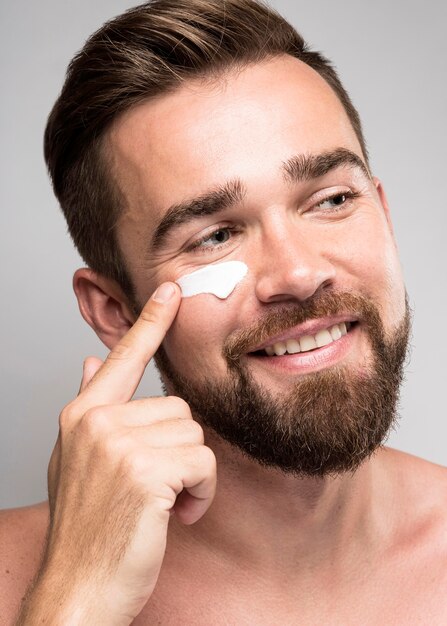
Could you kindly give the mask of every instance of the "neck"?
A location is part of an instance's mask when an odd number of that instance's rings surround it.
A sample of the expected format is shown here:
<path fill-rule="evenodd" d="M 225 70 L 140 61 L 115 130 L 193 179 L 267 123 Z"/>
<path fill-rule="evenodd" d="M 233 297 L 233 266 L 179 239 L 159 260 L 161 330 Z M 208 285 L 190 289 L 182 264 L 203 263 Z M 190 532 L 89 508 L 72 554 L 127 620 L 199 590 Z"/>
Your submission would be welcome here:
<path fill-rule="evenodd" d="M 380 452 L 362 464 L 355 472 L 327 478 L 300 478 L 272 469 L 264 468 L 213 434 L 207 433 L 207 445 L 212 448 L 217 457 L 218 479 L 216 496 L 210 508 L 201 520 L 192 526 L 184 526 L 174 522 L 173 532 L 181 542 L 191 542 L 195 552 L 218 554 L 221 561 L 249 570 L 296 574 L 298 570 L 325 567 L 330 563 L 350 563 L 352 559 L 365 558 L 372 552 L 385 531 L 384 521 L 386 514 L 383 504 L 386 500 L 386 482 L 381 473 Z M 297 563 L 303 566 L 297 569 Z"/>

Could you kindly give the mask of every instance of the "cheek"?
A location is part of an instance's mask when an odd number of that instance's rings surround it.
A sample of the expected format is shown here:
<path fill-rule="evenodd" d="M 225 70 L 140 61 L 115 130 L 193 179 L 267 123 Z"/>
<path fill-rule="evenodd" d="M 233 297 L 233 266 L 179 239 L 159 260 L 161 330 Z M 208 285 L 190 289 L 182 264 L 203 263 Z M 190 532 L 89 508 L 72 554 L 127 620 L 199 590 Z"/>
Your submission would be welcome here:
<path fill-rule="evenodd" d="M 386 301 L 383 306 L 384 314 L 384 318 L 388 317 L 388 328 L 395 328 L 402 319 L 405 313 L 405 298 L 406 294 L 402 270 L 394 240 L 392 240 L 389 246 L 384 252 L 383 256 L 384 278 L 384 291 L 386 295 Z"/>
<path fill-rule="evenodd" d="M 385 326 L 390 327 L 403 317 L 405 306 L 405 290 L 401 267 L 395 242 L 388 224 L 383 216 L 377 216 L 375 220 L 360 220 L 356 229 L 352 229 L 350 237 L 345 246 L 347 251 L 344 269 L 356 277 L 356 287 L 380 306 Z"/>
<path fill-rule="evenodd" d="M 238 309 L 234 306 L 236 300 L 233 291 L 244 278 L 248 271 L 247 265 L 239 261 L 231 261 L 215 264 L 211 264 L 181 277 L 176 282 L 181 286 L 183 297 L 176 319 L 166 338 L 164 345 L 168 357 L 184 372 L 186 359 L 189 363 L 194 362 L 195 367 L 206 366 L 211 360 L 219 366 L 218 355 L 222 348 L 223 342 L 228 333 L 230 322 L 235 323 L 234 312 Z"/>
<path fill-rule="evenodd" d="M 167 356 L 178 371 L 183 373 L 187 376 L 190 371 L 203 371 L 204 375 L 210 374 L 214 377 L 220 369 L 224 375 L 226 368 L 221 353 L 223 342 L 230 332 L 235 323 L 231 315 L 231 308 L 226 303 L 211 295 L 204 294 L 202 295 L 183 299 L 175 321 L 169 330 L 163 343 Z M 212 372 L 208 371 L 212 362 Z"/>

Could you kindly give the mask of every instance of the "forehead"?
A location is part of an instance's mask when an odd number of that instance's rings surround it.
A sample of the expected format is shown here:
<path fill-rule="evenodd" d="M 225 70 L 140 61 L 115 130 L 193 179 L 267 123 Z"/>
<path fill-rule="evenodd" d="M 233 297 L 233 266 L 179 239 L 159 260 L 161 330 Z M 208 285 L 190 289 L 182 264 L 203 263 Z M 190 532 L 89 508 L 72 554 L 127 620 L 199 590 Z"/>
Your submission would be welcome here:
<path fill-rule="evenodd" d="M 155 220 L 170 206 L 237 177 L 246 182 L 248 191 L 262 188 L 268 180 L 281 176 L 280 164 L 296 154 L 316 154 L 338 147 L 346 147 L 361 156 L 361 148 L 344 109 L 334 92 L 319 74 L 308 66 L 290 56 L 281 56 L 264 62 L 247 66 L 241 70 L 232 70 L 213 82 L 193 80 L 184 84 L 173 92 L 136 106 L 121 116 L 109 132 L 108 141 L 117 182 L 126 200 L 127 213 L 146 211 Z"/>

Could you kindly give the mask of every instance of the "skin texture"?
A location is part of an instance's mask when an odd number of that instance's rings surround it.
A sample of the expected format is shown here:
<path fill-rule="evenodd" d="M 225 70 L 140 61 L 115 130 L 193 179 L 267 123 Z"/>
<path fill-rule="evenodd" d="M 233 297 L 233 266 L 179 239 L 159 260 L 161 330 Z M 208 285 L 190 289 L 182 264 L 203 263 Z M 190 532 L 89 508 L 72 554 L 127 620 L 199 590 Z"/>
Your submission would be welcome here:
<path fill-rule="evenodd" d="M 136 315 L 118 286 L 86 269 L 78 271 L 73 282 L 83 316 L 113 353 L 106 363 L 87 360 L 80 394 L 61 414 L 61 436 L 50 466 L 50 502 L 53 518 L 46 558 L 20 623 L 77 623 L 129 623 L 142 624 L 407 624 L 444 624 L 447 620 L 445 595 L 447 546 L 445 505 L 447 489 L 446 469 L 389 449 L 381 449 L 354 473 L 330 478 L 299 478 L 261 467 L 209 431 L 201 432 L 183 402 L 170 398 L 128 402 L 145 366 L 160 343 L 176 368 L 195 381 L 212 370 L 217 381 L 228 375 L 221 347 L 232 332 L 248 327 L 274 306 L 304 301 L 323 289 L 359 291 L 378 305 L 386 333 L 397 327 L 404 313 L 405 293 L 386 199 L 380 182 L 346 166 L 317 179 L 293 184 L 285 180 L 280 164 L 297 154 L 317 154 L 343 146 L 363 158 L 357 139 L 338 100 L 320 77 L 297 60 L 283 57 L 230 74 L 216 84 L 189 83 L 174 93 L 127 112 L 108 135 L 114 170 L 128 205 L 119 225 L 119 239 L 142 306 L 160 283 L 173 280 L 208 263 L 237 259 L 250 265 L 248 277 L 225 302 L 206 294 L 181 301 L 178 294 L 165 306 L 150 300 L 139 323 L 128 335 Z M 4 613 L 11 624 L 26 585 L 36 570 L 47 524 L 47 508 L 3 514 L 4 560 L 13 576 L 5 575 Z M 202 217 L 180 226 L 156 255 L 149 250 L 150 234 L 171 205 L 180 203 L 237 176 L 248 189 L 242 202 L 215 215 Z M 286 368 L 248 360 L 250 372 L 272 395 L 281 397 L 302 374 L 325 366 L 321 361 Z M 355 371 L 367 366 L 371 347 L 361 326 L 343 357 L 343 365 Z M 185 246 L 224 226 L 234 227 L 233 235 L 223 247 L 185 251 Z M 320 202 L 333 192 L 357 191 L 356 201 L 337 216 L 322 212 Z M 193 477 L 184 477 L 199 449 L 203 457 Z M 176 496 L 186 482 L 192 493 Z M 214 499 L 215 457 L 217 461 L 217 489 Z M 86 533 L 87 521 L 95 532 Z M 175 515 L 168 516 L 175 501 Z"/>

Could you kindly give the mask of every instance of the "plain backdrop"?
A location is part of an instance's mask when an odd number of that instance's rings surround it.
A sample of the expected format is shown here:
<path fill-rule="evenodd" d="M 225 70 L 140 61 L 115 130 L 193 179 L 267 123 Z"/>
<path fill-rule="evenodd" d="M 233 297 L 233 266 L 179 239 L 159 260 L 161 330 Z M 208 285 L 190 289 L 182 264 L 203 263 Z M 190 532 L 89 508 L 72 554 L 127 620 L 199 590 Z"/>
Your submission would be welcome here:
<path fill-rule="evenodd" d="M 36 2 L 1 2 L 1 41 L 1 230 L 1 395 L 0 506 L 18 506 L 46 498 L 46 467 L 56 437 L 59 410 L 77 394 L 83 358 L 90 354 L 105 356 L 105 349 L 80 317 L 71 286 L 72 272 L 82 264 L 72 245 L 48 181 L 42 155 L 42 136 L 46 118 L 60 89 L 67 64 L 86 39 L 102 22 L 135 4 L 124 0 L 40 0 Z M 309 1 L 276 0 L 270 3 L 284 14 L 314 47 L 332 59 L 361 114 L 372 159 L 373 172 L 382 178 L 390 201 L 408 289 L 414 313 L 413 349 L 402 396 L 400 428 L 390 436 L 390 445 L 442 464 L 447 464 L 445 395 L 446 391 L 445 332 L 447 250 L 446 161 L 446 4 L 442 1 L 381 0 Z M 155 371 L 149 370 L 139 394 L 161 393 Z"/>

